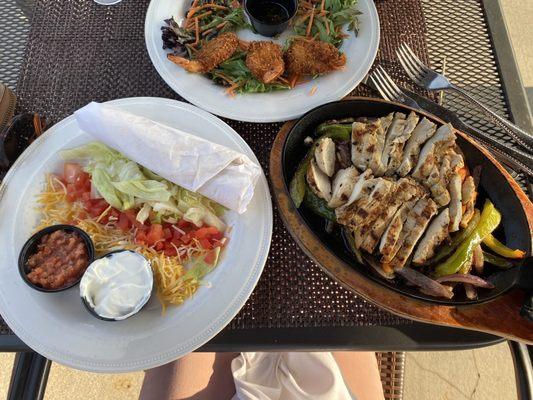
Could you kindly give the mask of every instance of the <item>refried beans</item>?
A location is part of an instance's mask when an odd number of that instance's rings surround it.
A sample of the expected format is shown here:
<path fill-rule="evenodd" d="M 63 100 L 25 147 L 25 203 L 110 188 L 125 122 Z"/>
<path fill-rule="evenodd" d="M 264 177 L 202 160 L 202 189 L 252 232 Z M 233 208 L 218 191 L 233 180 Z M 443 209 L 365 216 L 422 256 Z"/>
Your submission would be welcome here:
<path fill-rule="evenodd" d="M 45 289 L 59 289 L 68 285 L 79 279 L 88 266 L 89 262 L 86 245 L 84 241 L 79 234 L 62 230 L 58 230 L 48 234 L 44 235 L 38 245 L 36 253 L 29 257 L 26 263 L 27 269 L 30 271 L 27 276 L 30 282 Z"/>

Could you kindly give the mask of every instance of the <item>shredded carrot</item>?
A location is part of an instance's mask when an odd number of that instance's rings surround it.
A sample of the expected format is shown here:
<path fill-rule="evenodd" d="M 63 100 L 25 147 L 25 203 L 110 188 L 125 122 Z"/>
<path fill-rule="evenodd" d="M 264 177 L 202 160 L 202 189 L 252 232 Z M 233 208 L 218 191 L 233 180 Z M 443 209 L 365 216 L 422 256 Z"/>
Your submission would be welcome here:
<path fill-rule="evenodd" d="M 222 10 L 228 9 L 228 7 L 210 3 L 200 6 L 196 7 L 189 10 L 189 17 L 191 17 L 197 12 L 203 9 L 207 8 L 220 9 L 224 9 Z"/>
<path fill-rule="evenodd" d="M 308 24 L 306 32 L 306 36 L 309 36 L 311 32 L 313 20 L 314 20 L 314 12 L 315 10 L 313 6 L 313 10 L 311 12 L 310 18 Z"/>
<path fill-rule="evenodd" d="M 193 45 L 197 45 L 199 43 L 200 37 L 199 19 L 196 16 L 195 19 L 195 37 L 196 39 Z"/>
<path fill-rule="evenodd" d="M 317 86 L 315 86 L 317 85 L 313 86 L 309 93 L 310 97 L 311 96 L 315 94 L 317 90 Z"/>
<path fill-rule="evenodd" d="M 207 30 L 202 32 L 202 36 L 204 36 L 215 30 L 215 28 L 211 28 Z"/>
<path fill-rule="evenodd" d="M 194 0 L 186 16 L 186 18 L 183 25 L 185 27 L 188 25 L 190 18 L 192 15 L 192 11 L 197 5 L 199 0 Z"/>
<path fill-rule="evenodd" d="M 238 83 L 234 83 L 233 85 L 229 87 L 225 90 L 227 94 L 233 97 L 234 95 L 235 97 L 235 89 L 236 89 L 241 85 Z"/>
<path fill-rule="evenodd" d="M 283 83 L 286 84 L 290 84 L 290 82 L 286 79 L 280 76 L 279 78 L 278 76 L 278 80 Z"/>
<path fill-rule="evenodd" d="M 289 84 L 291 88 L 294 88 L 297 84 L 299 79 L 299 75 L 295 75 L 291 77 L 290 78 Z"/>
<path fill-rule="evenodd" d="M 185 44 L 186 47 L 190 49 L 193 53 L 195 53 L 199 50 L 197 49 L 196 49 L 194 45 L 190 44 Z"/>
<path fill-rule="evenodd" d="M 325 9 L 325 0 L 322 0 L 321 5 L 321 11 L 322 13 Z"/>
<path fill-rule="evenodd" d="M 330 28 L 329 23 L 326 19 L 325 22 L 326 32 L 328 36 L 330 33 Z"/>
<path fill-rule="evenodd" d="M 217 29 L 220 29 L 226 25 L 228 21 L 225 21 L 221 23 L 216 26 Z"/>
<path fill-rule="evenodd" d="M 212 13 L 212 11 L 209 11 L 205 12 L 196 16 L 196 18 L 200 19 L 199 20 L 206 16 L 211 15 Z"/>

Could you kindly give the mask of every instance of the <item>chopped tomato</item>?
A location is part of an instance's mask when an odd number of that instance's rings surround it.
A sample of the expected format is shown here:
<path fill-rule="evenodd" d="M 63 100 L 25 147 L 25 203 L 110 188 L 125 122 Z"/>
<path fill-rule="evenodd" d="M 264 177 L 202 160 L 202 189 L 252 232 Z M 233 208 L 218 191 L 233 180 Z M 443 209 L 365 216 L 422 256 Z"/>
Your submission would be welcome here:
<path fill-rule="evenodd" d="M 193 224 L 189 222 L 182 219 L 180 220 L 179 220 L 177 224 L 179 228 L 185 231 L 189 230 L 189 229 L 193 228 Z"/>
<path fill-rule="evenodd" d="M 201 247 L 207 250 L 211 250 L 213 248 L 213 244 L 206 238 L 200 238 L 199 240 Z"/>
<path fill-rule="evenodd" d="M 177 240 L 179 241 L 182 235 L 179 231 L 175 229 L 171 229 L 172 233 L 172 240 L 175 241 L 173 240 Z"/>
<path fill-rule="evenodd" d="M 164 242 L 162 241 L 158 241 L 154 246 L 155 250 L 159 251 L 164 249 Z"/>
<path fill-rule="evenodd" d="M 109 204 L 103 199 L 99 199 L 95 200 L 92 200 L 90 206 L 87 210 L 92 217 L 97 217 L 101 215 L 109 206 Z"/>
<path fill-rule="evenodd" d="M 69 183 L 73 184 L 76 182 L 76 178 L 83 172 L 82 166 L 76 163 L 65 163 L 63 169 L 64 178 L 67 183 Z"/>
<path fill-rule="evenodd" d="M 175 248 L 171 247 L 171 248 L 164 249 L 164 251 L 163 251 L 166 256 L 176 256 L 177 254 L 177 252 Z"/>
<path fill-rule="evenodd" d="M 121 212 L 116 223 L 117 228 L 123 231 L 128 231 L 131 227 L 132 225 L 130 220 L 126 214 Z"/>
<path fill-rule="evenodd" d="M 215 227 L 208 226 L 206 227 L 202 227 L 195 231 L 194 236 L 199 239 L 205 238 L 209 238 L 220 233 Z"/>
<path fill-rule="evenodd" d="M 204 258 L 204 262 L 211 265 L 215 263 L 216 259 L 216 250 L 211 250 Z"/>
<path fill-rule="evenodd" d="M 147 237 L 145 232 L 143 231 L 138 231 L 136 234 L 135 239 L 135 243 L 141 245 L 145 245 L 147 242 Z"/>
<path fill-rule="evenodd" d="M 192 238 L 190 234 L 186 234 L 181 236 L 181 242 L 186 245 L 190 243 L 192 239 Z"/>
<path fill-rule="evenodd" d="M 147 244 L 149 245 L 153 245 L 157 242 L 163 239 L 164 239 L 163 227 L 159 224 L 152 224 L 149 231 L 147 235 Z"/>
<path fill-rule="evenodd" d="M 163 236 L 165 240 L 171 239 L 173 236 L 170 228 L 164 228 L 163 231 Z"/>

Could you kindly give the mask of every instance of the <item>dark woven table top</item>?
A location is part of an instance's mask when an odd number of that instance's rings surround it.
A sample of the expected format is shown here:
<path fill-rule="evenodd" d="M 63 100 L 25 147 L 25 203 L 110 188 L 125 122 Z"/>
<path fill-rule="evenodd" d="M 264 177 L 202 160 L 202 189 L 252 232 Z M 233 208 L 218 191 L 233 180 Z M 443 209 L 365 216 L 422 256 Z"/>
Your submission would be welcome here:
<path fill-rule="evenodd" d="M 125 1 L 113 7 L 101 7 L 88 0 L 53 1 L 36 0 L 30 20 L 30 31 L 16 89 L 19 111 L 31 110 L 42 113 L 56 122 L 91 101 L 105 101 L 118 98 L 140 96 L 166 97 L 181 100 L 160 78 L 151 64 L 144 43 L 144 19 L 149 0 Z M 319 327 L 409 324 L 408 320 L 398 317 L 357 297 L 324 274 L 297 246 L 285 229 L 276 211 L 273 236 L 269 257 L 263 275 L 249 300 L 227 329 L 274 327 Z M 395 59 L 394 51 L 401 42 L 407 42 L 423 60 L 428 61 L 426 30 L 420 0 L 376 0 L 381 22 L 381 41 L 377 61 L 400 81 L 406 82 Z M 268 160 L 272 142 L 282 124 L 258 124 L 226 120 L 247 142 L 255 152 L 265 172 L 268 172 Z M 372 95 L 367 90 L 359 88 L 353 94 Z M 0 333 L 7 333 L 7 327 L 2 323 Z"/>

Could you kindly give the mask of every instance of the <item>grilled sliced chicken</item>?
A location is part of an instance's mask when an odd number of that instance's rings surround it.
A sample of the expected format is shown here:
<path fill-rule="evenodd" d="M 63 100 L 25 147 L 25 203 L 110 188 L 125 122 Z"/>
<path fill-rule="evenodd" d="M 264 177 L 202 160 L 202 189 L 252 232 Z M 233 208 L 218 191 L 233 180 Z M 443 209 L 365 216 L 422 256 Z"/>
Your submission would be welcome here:
<path fill-rule="evenodd" d="M 435 255 L 435 250 L 444 240 L 448 235 L 448 229 L 450 220 L 449 215 L 449 209 L 446 208 L 431 222 L 418 245 L 413 257 L 412 262 L 419 265 L 424 264 Z"/>
<path fill-rule="evenodd" d="M 418 198 L 423 195 L 424 189 L 415 181 L 409 178 L 401 178 L 398 182 L 395 189 L 390 191 L 387 200 L 382 203 L 379 215 L 374 219 L 369 218 L 361 228 L 361 231 L 366 233 L 363 238 L 361 248 L 369 253 L 373 253 L 384 232 L 390 223 L 399 207 L 404 203 L 414 198 Z"/>
<path fill-rule="evenodd" d="M 415 179 L 424 180 L 431 172 L 434 166 L 438 165 L 439 162 L 446 150 L 454 145 L 456 137 L 454 133 L 451 124 L 445 124 L 438 128 L 434 135 L 425 143 L 420 152 L 417 164 L 411 174 Z"/>
<path fill-rule="evenodd" d="M 379 180 L 378 178 L 366 179 L 365 176 L 368 176 L 367 171 L 360 175 L 348 202 L 344 205 L 335 209 L 336 217 L 339 224 L 351 227 L 351 219 L 359 205 L 359 200 L 368 198 L 368 197 L 375 187 Z"/>
<path fill-rule="evenodd" d="M 380 179 L 367 199 L 363 198 L 359 200 L 358 208 L 352 217 L 352 222 L 355 229 L 354 232 L 354 240 L 357 248 L 361 248 L 364 239 L 371 231 L 375 221 L 379 218 L 384 209 L 387 207 L 395 193 L 398 186 L 396 183 L 382 178 L 377 178 Z"/>
<path fill-rule="evenodd" d="M 391 147 L 387 167 L 385 174 L 387 176 L 391 176 L 396 172 L 402 161 L 404 150 L 405 145 L 411 136 L 414 130 L 418 123 L 419 119 L 418 115 L 412 111 L 407 118 L 405 122 L 403 132 L 397 136 L 392 139 Z M 385 156 L 385 149 L 384 154 Z"/>
<path fill-rule="evenodd" d="M 396 145 L 397 141 L 403 134 L 406 123 L 406 115 L 400 112 L 396 112 L 388 130 L 386 134 L 385 144 L 383 150 L 381 161 L 382 165 L 385 167 L 385 171 L 387 168 L 393 147 Z M 402 143 L 406 141 L 403 139 Z"/>
<path fill-rule="evenodd" d="M 399 240 L 401 244 L 398 251 L 393 259 L 392 258 L 391 265 L 394 270 L 403 268 L 418 241 L 425 231 L 430 221 L 437 212 L 438 207 L 434 201 L 428 198 L 423 198 L 418 200 L 415 206 L 408 214 L 403 227 Z"/>
<path fill-rule="evenodd" d="M 386 202 L 390 192 L 395 188 L 396 184 L 393 182 L 380 178 L 375 178 L 372 190 L 369 192 L 363 193 L 359 199 L 351 205 L 351 206 L 347 211 L 347 224 L 354 229 L 354 239 L 356 248 L 360 248 L 364 236 L 368 227 L 368 221 L 372 221 L 376 219 L 380 212 L 382 203 Z"/>
<path fill-rule="evenodd" d="M 401 163 L 396 172 L 401 176 L 406 176 L 417 163 L 420 150 L 420 147 L 435 133 L 436 125 L 424 117 L 418 124 L 413 131 L 411 136 L 406 143 Z"/>
<path fill-rule="evenodd" d="M 369 217 L 374 210 L 376 206 L 385 196 L 393 185 L 393 183 L 387 180 L 380 178 L 375 178 L 370 180 L 365 181 L 362 186 L 361 193 L 358 199 L 348 206 L 340 207 L 336 209 L 337 220 L 340 224 L 348 226 L 358 230 L 364 219 Z M 356 239 L 356 247 L 359 247 Z"/>
<path fill-rule="evenodd" d="M 315 152 L 315 159 L 318 166 L 328 177 L 332 177 L 335 171 L 336 154 L 334 141 L 330 138 L 326 137 L 321 139 L 317 145 Z"/>
<path fill-rule="evenodd" d="M 347 202 L 355 186 L 359 174 L 357 170 L 353 165 L 349 167 L 344 169 L 340 169 L 336 174 L 333 180 L 332 187 L 332 197 L 328 204 L 329 208 L 335 208 L 341 206 Z"/>
<path fill-rule="evenodd" d="M 365 124 L 358 122 L 354 122 L 352 129 L 352 162 L 359 170 L 363 171 L 369 168 L 376 174 L 381 168 L 381 156 L 383 149 L 385 137 L 385 132 L 383 128 L 382 121 L 385 118 L 380 118 Z"/>
<path fill-rule="evenodd" d="M 351 148 L 351 160 L 355 167 L 362 171 L 366 170 L 368 166 L 368 161 L 364 157 L 365 141 L 364 141 L 368 128 L 368 124 L 364 122 L 354 122 L 352 125 Z"/>
<path fill-rule="evenodd" d="M 447 188 L 447 183 L 450 170 L 449 165 L 448 166 L 443 163 L 439 172 L 435 166 L 430 175 L 427 179 L 427 186 L 429 186 L 430 192 L 432 197 L 437 204 L 442 207 L 448 205 L 450 201 L 450 196 L 449 192 Z"/>
<path fill-rule="evenodd" d="M 382 236 L 379 247 L 379 251 L 382 255 L 381 260 L 382 263 L 386 264 L 390 263 L 398 251 L 401 244 L 399 240 L 406 218 L 410 211 L 418 201 L 416 199 L 402 204 L 395 214 Z"/>
<path fill-rule="evenodd" d="M 466 228 L 474 214 L 474 208 L 477 196 L 474 180 L 472 176 L 467 176 L 462 184 L 461 195 L 461 200 L 463 209 L 463 213 L 460 225 L 461 228 Z"/>
<path fill-rule="evenodd" d="M 453 172 L 450 178 L 448 189 L 450 194 L 450 202 L 449 207 L 450 219 L 449 232 L 455 232 L 459 230 L 460 224 L 462 217 L 462 186 L 461 177 L 458 172 Z"/>
<path fill-rule="evenodd" d="M 313 158 L 309 165 L 307 172 L 307 181 L 309 185 L 312 190 L 318 197 L 323 199 L 329 202 L 331 199 L 331 185 L 330 181 L 328 177 L 318 166 L 315 160 Z"/>
<path fill-rule="evenodd" d="M 354 201 L 358 200 L 360 196 L 365 192 L 363 191 L 373 188 L 373 184 L 375 184 L 375 181 L 367 182 L 373 178 L 371 169 L 367 169 L 361 174 L 360 174 L 354 187 L 349 197 L 344 206 L 350 206 Z"/>

